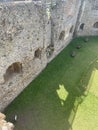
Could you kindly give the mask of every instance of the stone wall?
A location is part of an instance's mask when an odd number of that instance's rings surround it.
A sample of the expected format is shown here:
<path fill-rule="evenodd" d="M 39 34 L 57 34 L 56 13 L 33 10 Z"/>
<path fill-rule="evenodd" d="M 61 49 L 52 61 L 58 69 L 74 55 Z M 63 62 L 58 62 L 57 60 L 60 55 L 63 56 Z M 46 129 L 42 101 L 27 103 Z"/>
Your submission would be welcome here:
<path fill-rule="evenodd" d="M 35 5 L 31 2 L 18 2 L 14 3 L 5 3 L 0 4 L 0 110 L 2 110 L 31 82 L 45 67 L 47 63 L 46 52 L 45 54 L 47 43 L 48 45 L 48 40 L 49 39 L 45 40 L 46 38 L 45 23 L 47 23 L 47 16 L 44 10 L 44 9 L 39 6 Z M 50 31 L 47 25 L 48 32 L 50 32 Z"/>
<path fill-rule="evenodd" d="M 98 24 L 97 26 L 98 22 L 97 24 L 98 20 L 98 0 L 83 0 L 82 3 L 81 10 L 79 16 L 77 28 L 77 35 L 80 36 L 97 35 L 98 35 Z"/>
<path fill-rule="evenodd" d="M 12 123 L 8 122 L 5 120 L 6 116 L 4 114 L 0 113 L 0 130 L 13 130 L 14 129 L 14 125 Z"/>
<path fill-rule="evenodd" d="M 8 2 L 0 3 L 0 110 L 4 110 L 5 107 L 14 100 L 33 79 L 46 67 L 47 63 L 51 61 L 59 52 L 67 46 L 72 39 L 74 33 L 80 36 L 87 35 L 97 35 L 98 30 L 97 15 L 98 15 L 97 11 L 96 1 L 86 0 L 80 1 L 82 0 L 62 0 L 60 1 L 54 0 L 53 4 L 44 4 L 39 2 L 25 1 Z"/>
<path fill-rule="evenodd" d="M 79 7 L 80 1 L 78 0 L 66 0 L 68 1 L 59 2 L 59 4 L 58 5 L 53 7 L 52 12 L 51 19 L 51 23 L 52 33 L 51 31 L 52 37 L 52 44 L 54 44 L 54 54 L 56 54 L 52 56 L 55 56 L 59 53 L 57 52 L 61 52 L 61 50 L 67 46 L 71 40 L 72 40 L 74 31 L 76 24 L 77 18 Z"/>

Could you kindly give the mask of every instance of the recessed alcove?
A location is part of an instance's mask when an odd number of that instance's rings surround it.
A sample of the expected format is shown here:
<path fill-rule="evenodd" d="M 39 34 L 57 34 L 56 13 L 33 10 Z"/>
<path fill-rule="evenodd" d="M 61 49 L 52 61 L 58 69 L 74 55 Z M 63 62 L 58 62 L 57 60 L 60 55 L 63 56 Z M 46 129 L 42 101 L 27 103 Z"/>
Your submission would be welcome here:
<path fill-rule="evenodd" d="M 7 81 L 14 76 L 21 73 L 22 71 L 22 63 L 18 62 L 14 62 L 16 63 L 12 63 L 7 69 L 5 75 L 4 73 L 4 77 L 5 83 Z"/>
<path fill-rule="evenodd" d="M 80 30 L 84 30 L 84 28 L 85 24 L 83 22 L 80 26 Z"/>
<path fill-rule="evenodd" d="M 65 31 L 62 31 L 59 36 L 59 40 L 64 40 L 65 35 Z"/>
<path fill-rule="evenodd" d="M 73 31 L 74 26 L 72 25 L 69 32 L 72 33 Z"/>
<path fill-rule="evenodd" d="M 35 58 L 39 58 L 40 60 L 41 56 L 41 49 L 38 48 L 35 52 L 34 56 Z"/>
<path fill-rule="evenodd" d="M 97 22 L 95 23 L 94 23 L 93 27 L 98 29 L 98 22 Z"/>

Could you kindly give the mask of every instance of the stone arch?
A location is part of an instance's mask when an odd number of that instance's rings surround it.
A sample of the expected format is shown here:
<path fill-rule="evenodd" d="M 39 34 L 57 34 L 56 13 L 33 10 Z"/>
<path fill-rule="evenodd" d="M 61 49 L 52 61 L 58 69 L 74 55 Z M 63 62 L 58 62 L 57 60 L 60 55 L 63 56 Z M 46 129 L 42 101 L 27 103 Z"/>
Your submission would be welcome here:
<path fill-rule="evenodd" d="M 74 28 L 74 26 L 72 25 L 69 32 L 72 33 Z"/>
<path fill-rule="evenodd" d="M 85 24 L 83 22 L 80 26 L 80 29 L 83 30 L 84 30 L 84 28 Z"/>
<path fill-rule="evenodd" d="M 63 31 L 60 33 L 59 40 L 64 40 L 65 35 L 65 31 Z"/>
<path fill-rule="evenodd" d="M 35 49 L 34 57 L 37 58 L 39 58 L 40 60 L 41 56 L 41 49 L 39 47 L 36 51 Z"/>
<path fill-rule="evenodd" d="M 98 28 L 98 22 L 94 23 L 93 27 L 96 28 Z"/>
<path fill-rule="evenodd" d="M 12 63 L 7 69 L 5 74 L 4 75 L 4 80 L 6 81 L 11 78 L 16 74 L 20 74 L 22 71 L 22 63 L 18 62 L 14 62 L 16 63 Z"/>

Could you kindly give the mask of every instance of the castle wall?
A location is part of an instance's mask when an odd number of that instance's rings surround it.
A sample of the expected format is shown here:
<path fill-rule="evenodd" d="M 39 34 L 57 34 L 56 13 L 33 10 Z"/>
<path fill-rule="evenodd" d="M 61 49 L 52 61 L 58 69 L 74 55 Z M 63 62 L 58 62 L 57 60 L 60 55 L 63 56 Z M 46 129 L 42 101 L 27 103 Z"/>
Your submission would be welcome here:
<path fill-rule="evenodd" d="M 73 37 L 74 30 L 75 28 L 81 0 L 65 0 L 67 1 L 62 0 L 62 1 L 51 6 L 51 5 L 46 6 L 41 4 L 37 5 L 32 2 L 12 2 L 6 3 L 8 2 L 2 3 L 0 5 L 0 64 L 0 110 L 2 110 L 17 97 L 30 82 L 46 67 L 47 63 L 51 61 L 59 52 L 67 46 L 72 39 Z"/>
<path fill-rule="evenodd" d="M 55 55 L 59 54 L 57 53 L 59 52 L 68 45 L 71 40 L 72 40 L 73 36 L 73 34 L 76 24 L 77 17 L 79 8 L 80 2 L 79 0 L 69 0 L 61 2 L 56 6 L 55 5 L 53 9 L 52 10 L 51 20 L 52 36 L 52 42 L 54 45 L 55 50 L 54 51 Z"/>
<path fill-rule="evenodd" d="M 48 11 L 47 13 L 47 8 L 44 8 L 44 10 L 39 6 L 37 6 L 30 2 L 28 2 L 22 3 L 24 2 L 8 3 L 0 4 L 0 37 L 0 70 L 0 103 L 0 110 L 3 110 L 10 102 L 14 100 L 15 97 L 19 95 L 28 84 L 45 68 L 48 62 L 50 62 L 62 49 L 66 47 L 71 40 L 72 39 L 75 26 L 78 12 L 79 8 L 79 0 L 72 0 L 70 1 L 61 3 L 58 5 L 54 7 L 50 10 L 51 15 Z M 10 128 L 10 126 L 13 130 L 13 126 L 9 123 L 6 123 L 5 129 L 6 127 Z M 0 127 L 1 128 L 3 128 L 3 123 Z M 50 54 L 51 50 L 53 52 Z"/>
<path fill-rule="evenodd" d="M 47 21 L 43 20 L 44 17 L 44 13 L 43 9 L 39 6 L 35 5 L 31 2 L 19 2 L 14 3 L 5 3 L 0 4 L 0 110 L 2 110 L 31 82 L 45 67 L 47 63 L 47 60 L 45 50 L 44 42 L 46 42 L 45 38 L 44 21 L 46 22 Z"/>
<path fill-rule="evenodd" d="M 95 23 L 98 24 L 95 22 L 98 22 L 98 0 L 83 0 L 82 3 L 82 5 L 80 11 L 78 22 L 77 25 L 78 23 L 77 28 L 77 35 L 80 36 L 85 36 L 94 35 L 98 35 L 98 29 L 97 24 L 95 28 L 94 26 L 96 25 L 94 25 Z"/>

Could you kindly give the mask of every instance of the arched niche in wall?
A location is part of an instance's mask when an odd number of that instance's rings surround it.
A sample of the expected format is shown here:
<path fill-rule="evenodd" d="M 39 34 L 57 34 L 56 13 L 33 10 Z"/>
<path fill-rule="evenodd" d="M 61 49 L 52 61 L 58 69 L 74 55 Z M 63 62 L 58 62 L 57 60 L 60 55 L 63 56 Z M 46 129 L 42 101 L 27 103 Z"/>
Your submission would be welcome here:
<path fill-rule="evenodd" d="M 80 30 L 83 30 L 85 25 L 83 22 L 80 26 Z"/>
<path fill-rule="evenodd" d="M 65 36 L 65 31 L 62 31 L 59 36 L 59 40 L 64 40 Z"/>
<path fill-rule="evenodd" d="M 72 33 L 74 28 L 74 26 L 72 25 L 69 32 Z"/>
<path fill-rule="evenodd" d="M 41 49 L 39 48 L 35 51 L 34 56 L 35 58 L 39 58 L 40 60 L 41 56 Z"/>
<path fill-rule="evenodd" d="M 94 23 L 93 27 L 98 29 L 98 22 L 97 22 L 95 23 Z"/>
<path fill-rule="evenodd" d="M 11 78 L 17 74 L 20 74 L 22 71 L 22 63 L 18 62 L 14 62 L 16 63 L 13 63 L 8 67 L 4 76 L 4 80 L 6 81 Z"/>

